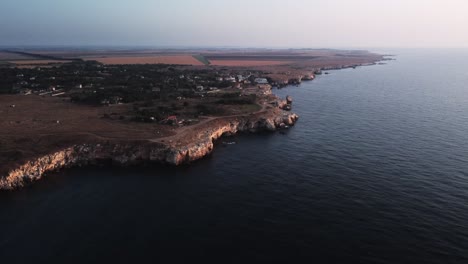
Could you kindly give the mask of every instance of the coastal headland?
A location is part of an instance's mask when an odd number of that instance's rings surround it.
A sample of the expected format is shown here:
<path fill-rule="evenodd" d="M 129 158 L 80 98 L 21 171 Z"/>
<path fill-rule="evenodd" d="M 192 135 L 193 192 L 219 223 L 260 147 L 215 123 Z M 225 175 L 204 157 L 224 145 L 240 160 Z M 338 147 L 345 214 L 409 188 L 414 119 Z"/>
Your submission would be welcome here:
<path fill-rule="evenodd" d="M 360 51 L 315 50 L 107 50 L 7 50 L 0 52 L 0 127 L 0 189 L 7 190 L 17 189 L 41 178 L 48 172 L 73 166 L 82 166 L 107 161 L 120 165 L 130 165 L 149 162 L 177 165 L 190 163 L 207 155 L 213 151 L 215 141 L 224 136 L 241 132 L 276 131 L 293 126 L 299 117 L 291 111 L 293 107 L 293 98 L 279 98 L 272 93 L 272 87 L 282 87 L 288 85 L 297 85 L 329 70 L 375 64 L 383 59 L 381 55 Z"/>

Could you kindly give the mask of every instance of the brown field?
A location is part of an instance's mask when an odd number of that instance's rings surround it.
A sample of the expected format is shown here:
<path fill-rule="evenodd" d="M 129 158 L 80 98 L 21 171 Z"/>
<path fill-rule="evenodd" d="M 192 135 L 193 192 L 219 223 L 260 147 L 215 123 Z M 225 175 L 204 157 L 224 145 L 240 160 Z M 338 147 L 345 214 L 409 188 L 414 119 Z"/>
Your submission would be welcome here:
<path fill-rule="evenodd" d="M 99 107 L 75 104 L 70 102 L 65 98 L 31 95 L 0 95 L 0 146 L 0 175 L 6 171 L 9 167 L 31 158 L 46 154 L 62 148 L 77 144 L 97 142 L 118 141 L 164 140 L 170 138 L 179 144 L 188 142 L 196 136 L 193 132 L 205 129 L 204 123 L 220 120 L 226 117 L 233 118 L 237 115 L 243 115 L 261 111 L 262 107 L 257 104 L 235 105 L 222 105 L 214 104 L 225 114 L 199 117 L 200 123 L 190 126 L 177 127 L 153 123 L 133 122 L 130 118 L 133 114 L 133 104 L 123 104 L 106 107 Z M 197 113 L 196 105 L 200 103 L 199 99 L 188 99 L 190 107 L 184 111 Z M 213 103 L 220 98 L 214 97 L 203 99 L 204 104 Z M 125 120 L 120 120 L 120 116 L 126 116 Z M 174 102 L 167 102 L 168 106 Z M 182 117 L 183 113 L 177 115 Z"/>
<path fill-rule="evenodd" d="M 161 49 L 97 49 L 93 50 L 79 49 L 73 49 L 69 50 L 37 50 L 31 51 L 31 53 L 45 55 L 50 55 L 62 58 L 77 58 L 87 60 L 94 60 L 106 64 L 171 64 L 184 65 L 203 66 L 203 63 L 192 57 L 192 55 L 201 54 L 214 66 L 227 67 L 286 67 L 290 66 L 294 68 L 300 67 L 311 68 L 332 67 L 342 65 L 351 65 L 374 60 L 379 56 L 365 51 L 351 50 L 313 49 L 292 49 L 288 50 L 274 49 Z"/>
<path fill-rule="evenodd" d="M 59 57 L 64 58 L 81 58 L 83 59 L 95 57 L 146 57 L 165 56 L 169 56 L 190 55 L 200 53 L 187 50 L 144 50 L 146 49 L 141 50 L 137 49 L 133 50 L 108 50 L 104 49 L 88 50 L 78 50 L 31 50 L 30 52 L 35 54 L 44 55 L 50 55 Z"/>
<path fill-rule="evenodd" d="M 0 52 L 0 61 L 20 60 L 25 60 L 25 59 L 29 60 L 33 59 L 33 58 L 29 56 L 12 53 L 6 52 Z"/>
<path fill-rule="evenodd" d="M 95 60 L 101 63 L 106 64 L 166 64 L 189 65 L 202 65 L 204 64 L 194 58 L 190 55 L 171 55 L 167 56 L 135 56 L 129 57 L 123 56 L 117 57 L 87 57 L 86 60 Z"/>
<path fill-rule="evenodd" d="M 64 101 L 60 98 L 50 97 L 15 95 L 0 95 L 0 147 L 0 164 L 19 162 L 29 157 L 47 153 L 54 149 L 82 142 L 91 142 L 95 140 L 110 140 L 115 139 L 130 140 L 151 139 L 174 134 L 171 127 L 157 124 L 151 124 L 112 120 L 101 118 L 106 114 L 114 116 L 127 113 L 130 109 L 131 105 L 119 105 L 108 107 L 96 107 L 79 105 Z M 15 104 L 14 108 L 9 106 Z M 0 170 L 5 169 L 0 166 Z"/>
<path fill-rule="evenodd" d="M 244 67 L 253 66 L 266 66 L 279 65 L 283 65 L 291 63 L 291 61 L 287 61 L 271 60 L 273 61 L 265 60 L 209 60 L 211 64 L 211 65 L 218 66 L 226 66 L 239 67 L 246 66 Z"/>
<path fill-rule="evenodd" d="M 72 61 L 54 60 L 43 60 L 37 59 L 39 60 L 20 60 L 8 61 L 11 63 L 18 65 L 43 65 L 55 63 L 68 63 Z"/>

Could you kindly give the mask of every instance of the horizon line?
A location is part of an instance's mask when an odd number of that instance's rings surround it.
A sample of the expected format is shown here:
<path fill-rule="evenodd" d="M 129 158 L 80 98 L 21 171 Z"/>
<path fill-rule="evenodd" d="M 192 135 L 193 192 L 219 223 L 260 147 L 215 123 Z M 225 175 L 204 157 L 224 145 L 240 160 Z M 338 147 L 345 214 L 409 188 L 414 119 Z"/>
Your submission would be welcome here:
<path fill-rule="evenodd" d="M 331 46 L 327 47 L 321 46 L 278 46 L 234 45 L 169 45 L 135 44 L 0 44 L 0 48 L 113 48 L 117 49 L 122 48 L 140 48 L 163 49 L 293 49 L 298 50 L 302 49 L 325 50 L 357 50 L 380 49 L 468 49 L 468 46 L 390 46 Z"/>

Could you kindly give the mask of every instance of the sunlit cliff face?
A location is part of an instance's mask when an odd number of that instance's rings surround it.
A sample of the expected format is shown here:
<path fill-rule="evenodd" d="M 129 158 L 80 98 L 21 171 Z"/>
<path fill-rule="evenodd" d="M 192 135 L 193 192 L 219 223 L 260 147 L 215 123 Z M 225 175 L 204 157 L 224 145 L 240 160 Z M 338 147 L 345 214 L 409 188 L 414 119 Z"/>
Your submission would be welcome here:
<path fill-rule="evenodd" d="M 76 145 L 38 157 L 34 157 L 20 165 L 12 169 L 5 175 L 0 175 L 0 190 L 10 190 L 19 188 L 42 178 L 46 172 L 52 171 L 68 167 L 92 164 L 104 160 L 110 160 L 116 164 L 125 165 L 136 164 L 149 161 L 175 165 L 185 164 L 202 158 L 211 153 L 214 148 L 214 141 L 225 135 L 230 135 L 242 132 L 273 131 L 282 127 L 294 125 L 298 118 L 296 114 L 280 110 L 275 110 L 250 117 L 240 118 L 236 118 L 232 120 L 226 119 L 221 122 L 208 127 L 196 137 L 197 139 L 187 145 L 177 146 L 147 141 L 109 142 Z"/>

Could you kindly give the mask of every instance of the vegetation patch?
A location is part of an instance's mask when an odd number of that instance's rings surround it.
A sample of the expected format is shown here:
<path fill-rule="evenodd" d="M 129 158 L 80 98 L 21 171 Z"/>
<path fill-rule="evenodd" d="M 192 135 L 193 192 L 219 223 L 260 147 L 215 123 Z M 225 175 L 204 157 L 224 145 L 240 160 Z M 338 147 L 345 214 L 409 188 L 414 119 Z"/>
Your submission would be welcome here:
<path fill-rule="evenodd" d="M 200 54 L 198 55 L 193 55 L 193 57 L 205 65 L 210 65 L 211 63 L 206 57 Z"/>
<path fill-rule="evenodd" d="M 219 100 L 215 102 L 218 104 L 233 105 L 242 105 L 255 104 L 256 100 L 256 95 L 252 94 L 253 95 L 243 96 L 233 96 L 235 97 L 223 96 L 225 97 Z"/>

